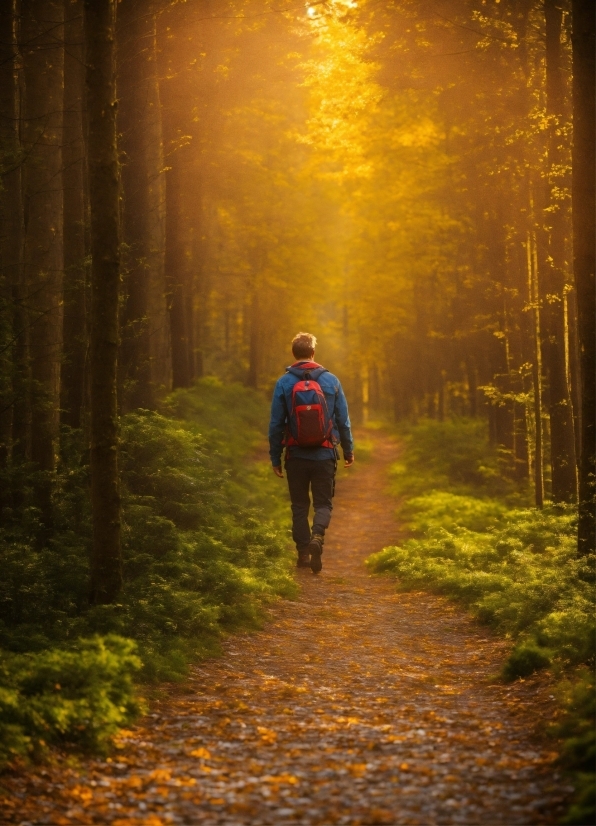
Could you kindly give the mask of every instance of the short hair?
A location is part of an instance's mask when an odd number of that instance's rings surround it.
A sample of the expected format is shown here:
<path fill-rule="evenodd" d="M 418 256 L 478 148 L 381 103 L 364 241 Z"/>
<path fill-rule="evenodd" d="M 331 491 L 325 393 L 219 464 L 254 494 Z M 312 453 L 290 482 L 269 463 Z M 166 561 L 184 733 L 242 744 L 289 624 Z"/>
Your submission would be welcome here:
<path fill-rule="evenodd" d="M 316 337 L 312 334 L 304 332 L 300 332 L 292 339 L 292 353 L 296 359 L 302 359 L 310 357 L 315 350 L 317 342 Z"/>

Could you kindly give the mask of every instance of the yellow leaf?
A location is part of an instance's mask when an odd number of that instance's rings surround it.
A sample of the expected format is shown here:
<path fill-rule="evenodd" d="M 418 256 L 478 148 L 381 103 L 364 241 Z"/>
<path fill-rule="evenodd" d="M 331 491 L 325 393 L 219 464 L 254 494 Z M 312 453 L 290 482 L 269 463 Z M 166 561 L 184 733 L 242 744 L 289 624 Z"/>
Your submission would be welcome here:
<path fill-rule="evenodd" d="M 206 749 L 202 747 L 194 750 L 189 754 L 194 757 L 208 760 L 211 759 L 211 753 Z"/>
<path fill-rule="evenodd" d="M 168 782 L 171 778 L 171 771 L 164 769 L 157 769 L 149 774 L 148 778 L 153 781 L 162 782 Z"/>

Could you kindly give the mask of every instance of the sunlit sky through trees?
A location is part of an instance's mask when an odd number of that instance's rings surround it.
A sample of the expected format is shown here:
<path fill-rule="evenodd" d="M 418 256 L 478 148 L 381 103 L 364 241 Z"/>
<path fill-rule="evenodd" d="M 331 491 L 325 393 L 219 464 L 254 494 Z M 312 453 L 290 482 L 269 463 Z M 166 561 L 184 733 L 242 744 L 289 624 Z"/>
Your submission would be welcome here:
<path fill-rule="evenodd" d="M 381 406 L 430 400 L 445 371 L 455 407 L 463 411 L 471 382 L 488 386 L 499 369 L 499 335 L 517 335 L 527 316 L 526 235 L 537 219 L 529 203 L 542 187 L 547 120 L 544 108 L 544 25 L 541 4 L 482 2 L 333 2 L 283 8 L 255 2 L 180 4 L 162 15 L 163 47 L 169 80 L 161 91 L 163 107 L 171 108 L 176 131 L 165 153 L 175 152 L 184 170 L 181 197 L 189 267 L 196 282 L 195 307 L 204 369 L 244 381 L 252 358 L 258 386 L 267 387 L 288 360 L 288 341 L 297 329 L 312 329 L 320 337 L 319 357 L 369 395 L 371 380 Z M 518 371 L 530 360 L 519 345 L 513 357 Z M 569 38 L 563 26 L 563 62 L 569 64 Z M 562 208 L 569 197 L 558 188 Z M 503 320 L 515 308 L 515 322 Z"/>

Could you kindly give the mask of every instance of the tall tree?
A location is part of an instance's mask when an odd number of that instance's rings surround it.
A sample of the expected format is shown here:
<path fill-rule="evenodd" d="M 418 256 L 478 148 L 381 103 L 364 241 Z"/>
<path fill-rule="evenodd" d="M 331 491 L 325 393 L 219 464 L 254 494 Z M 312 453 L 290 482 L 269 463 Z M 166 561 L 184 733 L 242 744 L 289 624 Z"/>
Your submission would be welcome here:
<path fill-rule="evenodd" d="M 171 350 L 172 388 L 188 387 L 194 375 L 194 356 L 192 340 L 193 312 L 192 276 L 189 264 L 188 250 L 191 244 L 192 231 L 188 219 L 188 195 L 184 191 L 184 183 L 189 171 L 191 138 L 181 126 L 192 117 L 192 91 L 189 87 L 189 65 L 192 61 L 185 48 L 180 48 L 179 27 L 187 25 L 186 10 L 174 4 L 159 19 L 158 44 L 159 89 L 164 153 L 165 188 L 165 278 Z"/>
<path fill-rule="evenodd" d="M 181 179 L 182 175 L 180 151 L 172 151 L 167 159 L 166 186 L 166 226 L 165 269 L 168 298 L 172 360 L 172 388 L 188 387 L 193 377 L 193 354 L 189 342 L 189 322 L 192 323 L 192 317 L 188 317 L 187 308 L 189 297 L 189 274 L 185 251 L 184 231 L 189 229 L 185 226 L 182 205 Z"/>
<path fill-rule="evenodd" d="M 25 89 L 23 113 L 23 146 L 26 156 L 24 168 L 25 250 L 26 289 L 29 312 L 32 394 L 31 439 L 31 458 L 41 472 L 37 482 L 37 503 L 40 508 L 44 524 L 49 528 L 52 520 L 51 510 L 52 474 L 55 469 L 55 454 L 58 425 L 60 367 L 62 336 L 62 289 L 63 255 L 62 239 L 63 207 L 62 181 L 63 73 L 64 57 L 63 36 L 64 0 L 21 0 L 21 33 Z"/>
<path fill-rule="evenodd" d="M 596 331 L 595 236 L 596 216 L 594 182 L 595 174 L 595 105 L 595 22 L 593 5 L 585 0 L 572 0 L 572 32 L 573 66 L 572 96 L 573 104 L 572 205 L 573 215 L 573 248 L 574 272 L 578 309 L 578 326 L 582 395 L 581 424 L 581 452 L 579 466 L 579 518 L 578 541 L 580 554 L 593 553 L 596 547 L 595 501 L 596 487 Z"/>
<path fill-rule="evenodd" d="M 566 255 L 566 175 L 564 166 L 566 158 L 565 111 L 565 91 L 561 49 L 562 15 L 562 0 L 545 0 L 544 6 L 546 30 L 546 107 L 549 120 L 548 153 L 548 169 L 545 198 L 546 205 L 545 220 L 548 237 L 543 259 L 545 290 L 544 312 L 546 319 L 545 352 L 549 381 L 549 396 L 552 496 L 554 502 L 574 502 L 577 496 L 577 479 L 573 414 L 566 351 L 567 331 L 565 321 Z"/>
<path fill-rule="evenodd" d="M 118 470 L 117 362 L 119 337 L 118 315 L 120 276 L 119 197 L 119 176 L 116 121 L 115 36 L 116 0 L 84 0 L 85 16 L 86 78 L 88 142 L 88 163 L 91 257 L 90 380 L 91 447 L 91 489 L 93 533 L 90 600 L 97 604 L 110 603 L 116 598 L 122 586 L 121 535 L 121 512 Z"/>
<path fill-rule="evenodd" d="M 122 375 L 124 392 L 122 402 L 125 409 L 153 406 L 159 386 L 169 383 L 169 374 L 164 370 L 163 351 L 167 329 L 165 287 L 164 281 L 163 158 L 161 127 L 161 113 L 156 65 L 156 21 L 154 3 L 146 0 L 122 0 L 118 8 L 118 91 L 119 101 L 118 124 L 121 137 L 123 202 L 122 226 L 125 255 L 123 260 L 125 298 L 122 329 Z"/>
<path fill-rule="evenodd" d="M 63 357 L 61 379 L 61 416 L 63 423 L 75 428 L 80 427 L 85 385 L 85 363 L 87 347 L 86 312 L 87 248 L 86 237 L 83 120 L 84 63 L 83 44 L 83 0 L 65 0 L 65 22 L 63 168 L 64 212 L 63 232 L 64 254 L 64 290 Z"/>
<path fill-rule="evenodd" d="M 3 3 L 0 9 L 0 168 L 2 176 L 0 187 L 0 437 L 0 468 L 8 462 L 12 445 L 12 429 L 14 421 L 15 391 L 25 392 L 25 387 L 14 386 L 14 381 L 20 382 L 25 377 L 15 373 L 15 358 L 24 335 L 26 322 L 14 308 L 22 308 L 21 295 L 23 220 L 21 188 L 21 156 L 19 143 L 18 124 L 17 41 L 16 35 L 17 11 L 15 1 Z M 6 490 L 0 496 L 4 501 Z"/>

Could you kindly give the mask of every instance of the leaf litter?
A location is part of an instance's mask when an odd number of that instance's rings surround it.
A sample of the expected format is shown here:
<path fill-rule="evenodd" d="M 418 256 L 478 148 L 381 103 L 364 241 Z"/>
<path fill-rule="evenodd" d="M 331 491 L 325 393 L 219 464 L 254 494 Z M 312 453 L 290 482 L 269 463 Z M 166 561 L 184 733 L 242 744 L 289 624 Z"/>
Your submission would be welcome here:
<path fill-rule="evenodd" d="M 167 826 L 171 824 L 345 824 L 351 826 L 386 824 L 549 824 L 559 821 L 572 790 L 557 769 L 552 744 L 544 736 L 544 728 L 556 710 L 546 675 L 505 687 L 496 680 L 508 646 L 445 600 L 422 593 L 398 593 L 390 580 L 369 576 L 363 565 L 365 557 L 396 540 L 399 529 L 394 520 L 394 502 L 383 491 L 386 467 L 395 459 L 397 447 L 375 434 L 375 460 L 338 479 L 338 492 L 321 575 L 297 571 L 302 588 L 299 601 L 276 604 L 265 631 L 229 638 L 223 658 L 196 666 L 185 686 L 172 686 L 137 727 L 120 732 L 112 758 L 75 763 L 65 755 L 43 769 L 17 771 L 1 779 L 0 822 L 25 826 L 88 826 Z"/>

